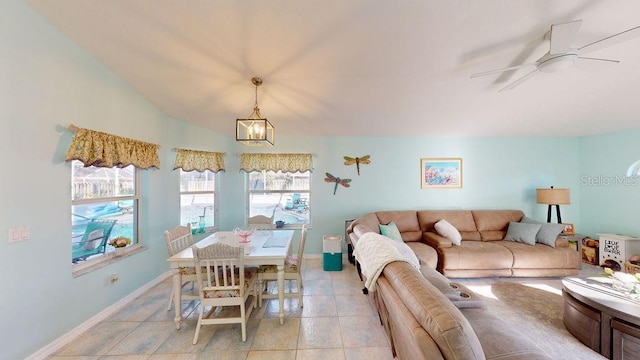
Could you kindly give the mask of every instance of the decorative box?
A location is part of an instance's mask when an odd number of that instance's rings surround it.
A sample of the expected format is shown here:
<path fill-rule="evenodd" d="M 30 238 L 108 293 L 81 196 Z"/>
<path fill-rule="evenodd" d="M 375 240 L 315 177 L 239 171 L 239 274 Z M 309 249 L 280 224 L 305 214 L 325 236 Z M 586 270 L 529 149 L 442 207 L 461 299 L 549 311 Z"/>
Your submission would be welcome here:
<path fill-rule="evenodd" d="M 582 258 L 582 262 L 587 263 L 593 265 L 599 265 L 599 241 L 586 237 L 581 240 L 582 242 L 582 252 L 581 256 Z"/>
<path fill-rule="evenodd" d="M 599 234 L 599 265 L 610 265 L 614 262 L 617 263 L 617 269 L 620 270 L 624 269 L 625 260 L 634 255 L 640 255 L 640 239 L 618 234 Z"/>

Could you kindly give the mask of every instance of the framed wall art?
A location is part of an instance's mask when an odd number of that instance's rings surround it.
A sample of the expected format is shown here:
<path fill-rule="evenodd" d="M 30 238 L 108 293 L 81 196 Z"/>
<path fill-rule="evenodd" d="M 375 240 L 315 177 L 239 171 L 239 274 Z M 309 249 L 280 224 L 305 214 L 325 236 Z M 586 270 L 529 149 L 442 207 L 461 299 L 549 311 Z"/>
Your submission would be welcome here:
<path fill-rule="evenodd" d="M 462 188 L 462 158 L 421 158 L 421 185 L 422 189 L 453 188 Z"/>
<path fill-rule="evenodd" d="M 575 235 L 575 231 L 574 224 L 572 223 L 562 223 L 562 224 L 564 227 L 562 231 L 562 234 L 565 235 Z"/>

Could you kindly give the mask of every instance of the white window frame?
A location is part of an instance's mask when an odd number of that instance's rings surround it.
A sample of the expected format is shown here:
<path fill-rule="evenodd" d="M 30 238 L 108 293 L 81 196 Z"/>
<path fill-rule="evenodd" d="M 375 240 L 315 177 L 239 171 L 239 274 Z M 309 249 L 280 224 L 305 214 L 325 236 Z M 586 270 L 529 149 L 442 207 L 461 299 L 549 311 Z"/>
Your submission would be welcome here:
<path fill-rule="evenodd" d="M 114 252 L 106 252 L 102 255 L 76 264 L 72 264 L 72 273 L 73 277 L 79 276 L 118 261 L 133 254 L 144 250 L 141 240 L 140 224 L 142 203 L 141 190 L 141 171 L 134 167 L 134 184 L 135 194 L 130 196 L 125 196 L 105 197 L 89 199 L 71 199 L 71 203 L 70 210 L 73 206 L 107 202 L 112 201 L 133 201 L 132 215 L 134 220 L 133 225 L 133 233 L 132 244 L 123 248 L 121 253 L 116 256 Z M 73 187 L 74 178 L 73 175 L 73 163 L 71 163 L 71 182 Z"/>
<path fill-rule="evenodd" d="M 285 211 L 290 211 L 289 216 L 294 216 L 298 218 L 305 218 L 307 222 L 291 224 L 285 221 L 285 224 L 283 228 L 292 229 L 300 229 L 304 223 L 307 227 L 311 227 L 311 209 L 309 204 L 309 200 L 311 196 L 312 188 L 311 177 L 311 171 L 299 172 L 286 172 L 278 171 L 265 170 L 261 171 L 254 171 L 263 173 L 272 172 L 275 174 L 279 173 L 286 174 L 301 174 L 308 173 L 308 190 L 296 189 L 274 190 L 252 190 L 250 185 L 251 173 L 245 173 L 246 204 L 245 211 L 245 223 L 247 223 L 249 217 L 257 215 L 264 215 L 271 218 L 271 214 L 251 214 L 251 203 L 252 195 L 269 193 L 274 194 L 288 194 L 299 193 L 301 198 L 304 200 L 303 213 L 297 214 L 296 209 L 285 210 L 286 207 L 279 206 Z M 276 213 L 274 217 L 274 222 L 278 220 L 280 214 Z M 286 198 L 284 200 L 292 200 Z"/>
<path fill-rule="evenodd" d="M 211 233 L 217 231 L 218 227 L 218 192 L 219 181 L 218 174 L 219 173 L 208 170 L 206 171 L 209 172 L 213 175 L 214 185 L 213 190 L 205 190 L 187 191 L 183 191 L 179 183 L 179 196 L 181 201 L 183 195 L 187 195 L 210 194 L 213 196 L 213 203 L 211 206 L 211 212 L 213 216 L 213 226 L 206 226 L 203 233 Z M 195 170 L 191 171 L 185 171 L 179 168 L 179 177 L 183 172 L 190 173 L 194 172 L 200 174 L 206 173 Z M 197 234 L 199 226 L 192 222 L 192 232 L 195 228 L 195 234 Z M 187 223 L 182 221 L 182 207 L 180 213 L 180 224 L 186 227 Z"/>

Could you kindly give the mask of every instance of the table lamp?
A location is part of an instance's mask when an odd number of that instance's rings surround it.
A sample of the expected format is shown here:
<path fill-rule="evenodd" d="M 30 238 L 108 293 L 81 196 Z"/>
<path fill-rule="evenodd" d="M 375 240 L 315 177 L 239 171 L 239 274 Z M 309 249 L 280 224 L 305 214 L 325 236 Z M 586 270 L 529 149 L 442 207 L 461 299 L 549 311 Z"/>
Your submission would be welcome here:
<path fill-rule="evenodd" d="M 560 210 L 559 205 L 565 205 L 570 204 L 570 194 L 569 189 L 565 188 L 555 188 L 552 186 L 549 188 L 544 188 L 536 189 L 536 200 L 538 204 L 547 204 L 548 206 L 547 222 L 550 223 L 551 219 L 552 206 L 556 206 L 556 211 L 558 223 L 562 223 Z"/>

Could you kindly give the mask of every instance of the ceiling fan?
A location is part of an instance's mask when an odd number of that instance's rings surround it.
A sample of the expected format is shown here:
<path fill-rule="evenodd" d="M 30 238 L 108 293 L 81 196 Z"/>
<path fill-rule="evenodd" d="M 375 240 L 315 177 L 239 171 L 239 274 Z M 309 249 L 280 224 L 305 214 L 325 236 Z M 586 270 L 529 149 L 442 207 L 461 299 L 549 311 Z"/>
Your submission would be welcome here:
<path fill-rule="evenodd" d="M 535 62 L 473 74 L 472 78 L 530 67 L 532 70 L 523 76 L 504 87 L 500 91 L 513 89 L 528 80 L 539 72 L 551 73 L 565 69 L 577 64 L 583 63 L 604 64 L 615 64 L 620 62 L 616 60 L 586 57 L 580 55 L 594 51 L 626 41 L 636 37 L 640 36 L 640 26 L 629 29 L 620 33 L 609 36 L 580 47 L 573 47 L 573 42 L 583 21 L 577 20 L 559 24 L 551 25 L 550 36 L 550 44 L 549 51 Z"/>

